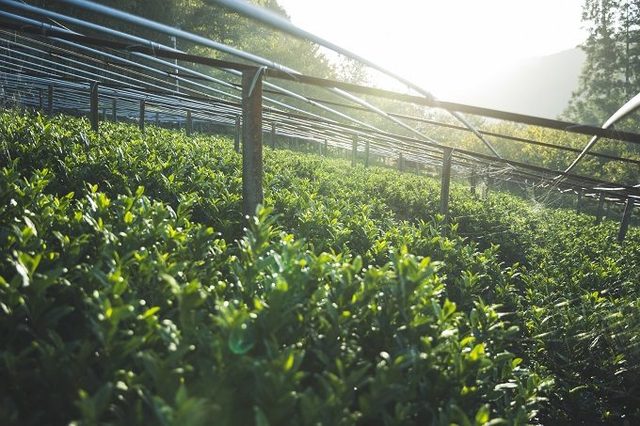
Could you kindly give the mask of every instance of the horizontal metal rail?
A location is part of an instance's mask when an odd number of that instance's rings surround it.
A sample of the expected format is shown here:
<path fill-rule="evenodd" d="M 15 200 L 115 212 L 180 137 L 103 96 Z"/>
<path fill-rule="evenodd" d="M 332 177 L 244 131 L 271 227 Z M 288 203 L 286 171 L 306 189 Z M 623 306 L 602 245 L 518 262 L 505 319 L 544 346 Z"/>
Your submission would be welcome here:
<path fill-rule="evenodd" d="M 452 147 L 438 142 L 408 122 L 472 133 L 566 152 L 579 153 L 579 149 L 545 141 L 541 141 L 417 117 L 388 112 L 355 95 L 369 96 L 409 103 L 427 108 L 442 108 L 449 112 L 471 114 L 540 127 L 640 144 L 640 135 L 608 129 L 437 100 L 428 96 L 417 96 L 304 75 L 266 59 L 187 33 L 193 42 L 232 53 L 255 64 L 247 64 L 196 55 L 75 18 L 9 0 L 0 0 L 0 4 L 29 13 L 24 17 L 0 10 L 0 27 L 14 31 L 0 31 L 0 80 L 5 99 L 14 98 L 27 107 L 39 108 L 43 103 L 43 94 L 49 85 L 56 87 L 53 99 L 57 110 L 74 110 L 85 114 L 89 107 L 89 83 L 99 82 L 99 105 L 105 116 L 112 100 L 120 101 L 119 117 L 134 119 L 140 112 L 135 103 L 144 100 L 149 106 L 143 118 L 185 125 L 193 120 L 234 128 L 242 110 L 240 76 L 245 72 L 258 72 L 258 66 L 267 65 L 264 100 L 271 105 L 263 107 L 261 132 L 323 144 L 337 150 L 353 150 L 352 137 L 358 136 L 360 143 L 355 146 L 357 153 L 388 157 L 430 167 L 441 167 L 443 155 Z M 607 193 L 609 201 L 640 197 L 640 188 L 601 180 L 498 157 L 473 150 L 456 148 L 451 157 L 451 167 L 460 173 L 473 169 L 480 170 L 479 174 L 522 184 L 557 185 L 559 191 L 571 190 L 593 194 Z M 346 99 L 348 103 L 323 100 L 305 95 L 304 88 L 309 86 L 328 88 L 333 95 Z M 340 109 L 379 115 L 396 127 L 381 129 Z M 228 77 L 221 79 L 167 60 L 173 60 L 212 67 Z M 602 161 L 616 161 L 638 165 L 640 160 L 595 152 L 585 152 Z M 100 35 L 88 36 L 57 25 L 58 17 Z M 166 33 L 166 26 L 155 27 L 147 21 L 131 21 Z M 291 82 L 287 86 L 303 88 L 294 90 L 271 83 L 273 79 Z M 33 14 L 57 21 L 51 24 L 32 19 Z M 414 136 L 404 135 L 397 130 L 410 131 Z M 128 55 L 135 56 L 139 61 L 129 60 Z M 63 0 L 68 3 L 87 3 Z"/>

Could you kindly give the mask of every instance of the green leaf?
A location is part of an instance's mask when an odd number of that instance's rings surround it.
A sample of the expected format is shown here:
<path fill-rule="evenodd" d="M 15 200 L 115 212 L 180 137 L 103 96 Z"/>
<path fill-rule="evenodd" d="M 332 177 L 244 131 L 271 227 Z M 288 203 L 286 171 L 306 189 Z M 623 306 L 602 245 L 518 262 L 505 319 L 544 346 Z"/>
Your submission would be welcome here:
<path fill-rule="evenodd" d="M 160 310 L 160 307 L 156 306 L 155 306 L 146 310 L 140 317 L 140 319 L 146 319 L 152 316 Z"/>
<path fill-rule="evenodd" d="M 478 343 L 480 344 L 475 345 L 471 352 L 470 351 L 469 357 L 471 361 L 476 361 L 482 357 L 484 356 L 485 352 L 484 343 Z"/>
<path fill-rule="evenodd" d="M 523 359 L 521 358 L 514 358 L 511 363 L 513 369 L 514 369 L 520 365 L 523 361 Z"/>
<path fill-rule="evenodd" d="M 232 353 L 239 355 L 245 354 L 253 348 L 255 341 L 252 327 L 245 323 L 242 323 L 231 330 L 228 340 L 228 346 Z"/>
<path fill-rule="evenodd" d="M 489 421 L 490 419 L 490 410 L 488 404 L 485 404 L 477 411 L 475 417 L 475 421 L 476 425 L 483 425 Z"/>
<path fill-rule="evenodd" d="M 133 222 L 133 217 L 134 219 L 133 213 L 132 215 L 131 211 L 127 211 L 124 216 L 124 222 L 127 224 L 129 224 Z"/>
<path fill-rule="evenodd" d="M 295 359 L 293 352 L 291 352 L 287 358 L 284 364 L 284 370 L 285 372 L 289 371 L 293 367 Z"/>
<path fill-rule="evenodd" d="M 503 383 L 499 384 L 494 387 L 494 390 L 499 391 L 497 390 L 510 389 L 514 389 L 518 387 L 517 383 L 509 382 L 505 383 Z"/>
<path fill-rule="evenodd" d="M 256 406 L 254 406 L 254 415 L 255 425 L 258 426 L 270 426 L 270 422 L 269 422 L 267 417 L 264 412 L 260 407 Z"/>

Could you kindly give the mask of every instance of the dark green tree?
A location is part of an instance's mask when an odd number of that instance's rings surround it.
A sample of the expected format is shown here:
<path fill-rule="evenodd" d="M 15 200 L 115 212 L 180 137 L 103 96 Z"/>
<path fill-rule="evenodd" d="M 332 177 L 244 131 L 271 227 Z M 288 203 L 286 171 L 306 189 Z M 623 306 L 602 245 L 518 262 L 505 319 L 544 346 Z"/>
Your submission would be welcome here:
<path fill-rule="evenodd" d="M 585 0 L 582 18 L 590 34 L 582 47 L 587 56 L 580 79 L 578 90 L 574 93 L 569 106 L 564 115 L 571 120 L 600 125 L 623 104 L 640 91 L 640 0 Z M 632 120 L 626 122 L 637 125 L 639 120 Z"/>

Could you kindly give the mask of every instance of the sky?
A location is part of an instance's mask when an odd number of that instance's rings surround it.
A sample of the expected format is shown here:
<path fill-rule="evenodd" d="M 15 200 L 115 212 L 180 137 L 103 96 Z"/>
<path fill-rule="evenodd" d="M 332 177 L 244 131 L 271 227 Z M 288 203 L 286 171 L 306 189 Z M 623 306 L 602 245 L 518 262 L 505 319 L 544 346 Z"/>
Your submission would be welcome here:
<path fill-rule="evenodd" d="M 300 0 L 278 0 L 290 16 L 293 23 L 317 35 L 336 43 L 417 83 L 442 99 L 457 98 L 459 94 L 489 78 L 493 75 L 529 58 L 548 55 L 575 47 L 587 37 L 580 20 L 583 0 Z"/>

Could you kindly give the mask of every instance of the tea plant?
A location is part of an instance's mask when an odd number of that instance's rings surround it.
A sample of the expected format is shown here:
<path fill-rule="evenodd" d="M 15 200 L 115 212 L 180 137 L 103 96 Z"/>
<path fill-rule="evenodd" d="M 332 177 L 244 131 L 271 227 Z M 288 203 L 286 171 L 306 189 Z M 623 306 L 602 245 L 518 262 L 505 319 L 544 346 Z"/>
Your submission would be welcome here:
<path fill-rule="evenodd" d="M 546 209 L 506 193 L 491 193 L 486 201 L 471 196 L 465 186 L 453 183 L 451 205 L 453 224 L 443 237 L 438 212 L 439 182 L 429 178 L 376 167 L 350 167 L 347 161 L 284 150 L 265 150 L 265 205 L 247 224 L 241 214 L 241 159 L 227 139 L 148 128 L 144 135 L 130 125 L 104 123 L 96 136 L 84 120 L 11 112 L 0 112 L 0 243 L 0 418 L 11 424 L 119 423 L 208 424 L 214 419 L 223 424 L 391 424 L 406 423 L 509 424 L 605 421 L 613 423 L 640 418 L 637 396 L 638 335 L 638 232 L 632 228 L 624 245 L 615 242 L 615 222 L 593 226 L 591 217 L 563 210 Z"/>

